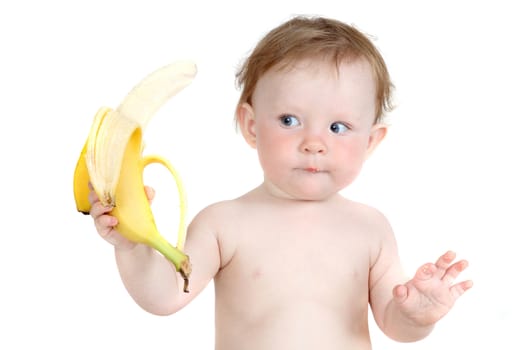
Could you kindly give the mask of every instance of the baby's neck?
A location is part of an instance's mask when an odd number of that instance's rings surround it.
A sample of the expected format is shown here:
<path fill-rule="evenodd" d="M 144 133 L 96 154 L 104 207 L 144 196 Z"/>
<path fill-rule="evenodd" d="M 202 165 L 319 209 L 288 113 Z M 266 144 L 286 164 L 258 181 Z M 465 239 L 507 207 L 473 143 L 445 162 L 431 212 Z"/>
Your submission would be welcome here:
<path fill-rule="evenodd" d="M 330 204 L 334 202 L 338 202 L 345 199 L 338 193 L 332 194 L 325 198 L 317 199 L 309 199 L 295 198 L 275 187 L 267 183 L 263 183 L 245 195 L 254 199 L 254 200 L 272 202 L 276 204 L 305 206 L 306 207 Z"/>

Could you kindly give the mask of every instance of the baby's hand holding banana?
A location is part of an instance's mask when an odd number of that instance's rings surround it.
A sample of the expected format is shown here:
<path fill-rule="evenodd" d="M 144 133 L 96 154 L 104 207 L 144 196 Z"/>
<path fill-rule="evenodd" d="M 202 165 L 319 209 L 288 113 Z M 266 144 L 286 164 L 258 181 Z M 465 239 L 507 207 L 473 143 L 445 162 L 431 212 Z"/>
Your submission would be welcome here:
<path fill-rule="evenodd" d="M 116 110 L 105 107 L 100 108 L 95 116 L 90 132 L 79 157 L 74 174 L 74 194 L 77 210 L 85 214 L 90 213 L 91 205 L 88 197 L 90 190 L 88 185 L 90 182 L 101 203 L 113 209 L 108 213 L 119 221 L 115 228 L 123 236 L 132 242 L 145 244 L 157 250 L 173 263 L 184 280 L 184 291 L 188 292 L 189 277 L 191 270 L 189 258 L 183 251 L 186 234 L 185 218 L 186 214 L 185 194 L 180 177 L 169 162 L 160 156 L 142 155 L 143 147 L 143 131 L 150 119 L 165 102 L 185 87 L 190 84 L 196 73 L 196 66 L 191 62 L 179 61 L 158 69 L 149 75 L 133 88 Z M 145 166 L 157 162 L 169 170 L 176 181 L 179 193 L 180 209 L 179 232 L 176 246 L 172 246 L 158 231 L 143 183 L 143 173 Z"/>

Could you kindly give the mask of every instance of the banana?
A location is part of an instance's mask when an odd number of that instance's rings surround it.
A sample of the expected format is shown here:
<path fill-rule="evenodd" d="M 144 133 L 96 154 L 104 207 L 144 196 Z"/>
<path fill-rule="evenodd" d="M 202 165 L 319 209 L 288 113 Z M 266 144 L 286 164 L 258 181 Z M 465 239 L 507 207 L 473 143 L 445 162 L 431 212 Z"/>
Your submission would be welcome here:
<path fill-rule="evenodd" d="M 89 184 L 89 175 L 86 164 L 84 159 L 86 152 L 87 146 L 87 142 L 86 142 L 81 152 L 81 154 L 77 162 L 75 169 L 73 183 L 74 195 L 77 211 L 81 212 L 82 214 L 89 215 L 91 205 L 88 199 L 89 191 L 88 182 Z"/>
<path fill-rule="evenodd" d="M 186 212 L 186 198 L 181 179 L 170 163 L 162 157 L 153 155 L 143 156 L 143 132 L 151 118 L 165 102 L 191 83 L 196 73 L 196 66 L 191 61 L 178 61 L 152 72 L 131 90 L 116 110 L 106 107 L 100 108 L 95 116 L 88 136 L 75 167 L 73 183 L 75 203 L 78 211 L 84 214 L 89 214 L 91 207 L 88 198 L 90 182 L 102 205 L 113 207 L 110 214 L 118 219 L 117 229 L 123 236 L 132 241 L 150 246 L 171 261 L 184 280 L 184 292 L 188 292 L 189 278 L 191 267 L 189 257 L 183 252 L 186 234 L 185 216 Z M 158 163 L 165 166 L 175 179 L 179 193 L 180 218 L 176 246 L 172 246 L 158 231 L 150 205 L 144 190 L 143 177 L 144 168 L 151 163 Z"/>
<path fill-rule="evenodd" d="M 74 195 L 77 211 L 89 216 L 91 205 L 88 199 L 89 191 L 89 174 L 85 159 L 87 151 L 88 141 L 86 141 L 83 147 L 75 168 L 73 183 Z M 102 106 L 96 114 L 93 122 L 92 131 L 99 128 L 100 122 L 112 109 Z"/>
<path fill-rule="evenodd" d="M 150 119 L 166 101 L 190 84 L 193 80 L 196 74 L 196 65 L 191 61 L 177 61 L 158 69 L 146 77 L 130 91 L 117 108 L 117 112 L 139 123 L 144 129 Z"/>

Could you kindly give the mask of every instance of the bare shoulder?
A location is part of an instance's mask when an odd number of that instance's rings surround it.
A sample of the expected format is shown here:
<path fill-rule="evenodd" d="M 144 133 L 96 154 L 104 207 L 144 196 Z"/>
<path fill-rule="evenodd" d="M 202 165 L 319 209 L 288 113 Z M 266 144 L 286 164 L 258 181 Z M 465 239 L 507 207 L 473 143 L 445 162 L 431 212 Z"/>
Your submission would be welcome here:
<path fill-rule="evenodd" d="M 249 209 L 251 204 L 258 202 L 258 196 L 253 194 L 257 192 L 253 190 L 237 198 L 219 201 L 209 205 L 201 210 L 195 217 L 193 221 L 196 223 L 206 222 L 216 227 L 223 227 L 223 228 L 233 222 L 238 222 L 238 219 L 246 217 L 246 213 Z"/>
<path fill-rule="evenodd" d="M 368 242 L 370 265 L 373 266 L 380 258 L 383 255 L 387 257 L 397 254 L 397 245 L 393 230 L 389 221 L 385 214 L 376 208 L 365 204 L 345 199 L 346 203 L 345 207 L 348 212 L 346 215 L 351 215 L 355 218 L 354 223 L 364 232 L 366 232 L 366 238 Z"/>
<path fill-rule="evenodd" d="M 235 216 L 239 214 L 241 206 L 238 199 L 233 199 L 231 200 L 226 200 L 217 202 L 207 206 L 200 211 L 195 217 L 192 221 L 191 225 L 199 225 L 203 224 L 212 225 L 217 228 L 235 219 Z"/>
<path fill-rule="evenodd" d="M 200 235 L 204 234 L 213 236 L 217 243 L 220 253 L 220 264 L 221 268 L 228 264 L 234 254 L 236 247 L 236 234 L 239 230 L 237 226 L 246 212 L 240 199 L 232 199 L 217 202 L 207 206 L 200 211 L 193 219 L 188 227 L 188 234 L 195 234 Z"/>

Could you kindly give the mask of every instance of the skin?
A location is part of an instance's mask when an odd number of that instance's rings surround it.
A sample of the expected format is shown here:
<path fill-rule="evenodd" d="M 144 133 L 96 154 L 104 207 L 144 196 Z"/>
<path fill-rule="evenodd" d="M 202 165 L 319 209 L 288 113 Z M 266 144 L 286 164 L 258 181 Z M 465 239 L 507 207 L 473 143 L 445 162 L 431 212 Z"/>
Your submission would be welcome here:
<path fill-rule="evenodd" d="M 185 250 L 191 258 L 193 270 L 190 280 L 190 293 L 182 293 L 182 280 L 168 261 L 148 247 L 127 241 L 113 228 L 117 222 L 100 203 L 93 192 L 90 196 L 93 216 L 98 233 L 115 247 L 117 263 L 124 285 L 136 303 L 149 312 L 160 315 L 173 314 L 185 306 L 213 280 L 216 293 L 216 349 L 318 349 L 330 344 L 330 349 L 372 349 L 368 328 L 368 308 L 370 304 L 375 321 L 385 334 L 398 341 L 416 341 L 428 335 L 434 326 L 453 306 L 456 300 L 473 285 L 471 281 L 454 282 L 467 265 L 465 260 L 455 261 L 455 253 L 448 251 L 434 262 L 422 265 L 411 279 L 403 273 L 394 235 L 387 219 L 375 209 L 342 197 L 339 192 L 357 177 L 365 161 L 386 134 L 386 125 L 374 124 L 375 88 L 369 64 L 360 60 L 344 61 L 337 70 L 330 62 L 305 60 L 284 71 L 271 70 L 262 76 L 256 87 L 251 105 L 244 102 L 238 109 L 239 126 L 248 144 L 257 150 L 264 177 L 261 185 L 238 198 L 213 204 L 201 211 L 189 225 Z M 151 188 L 145 188 L 150 199 L 155 195 Z"/>

